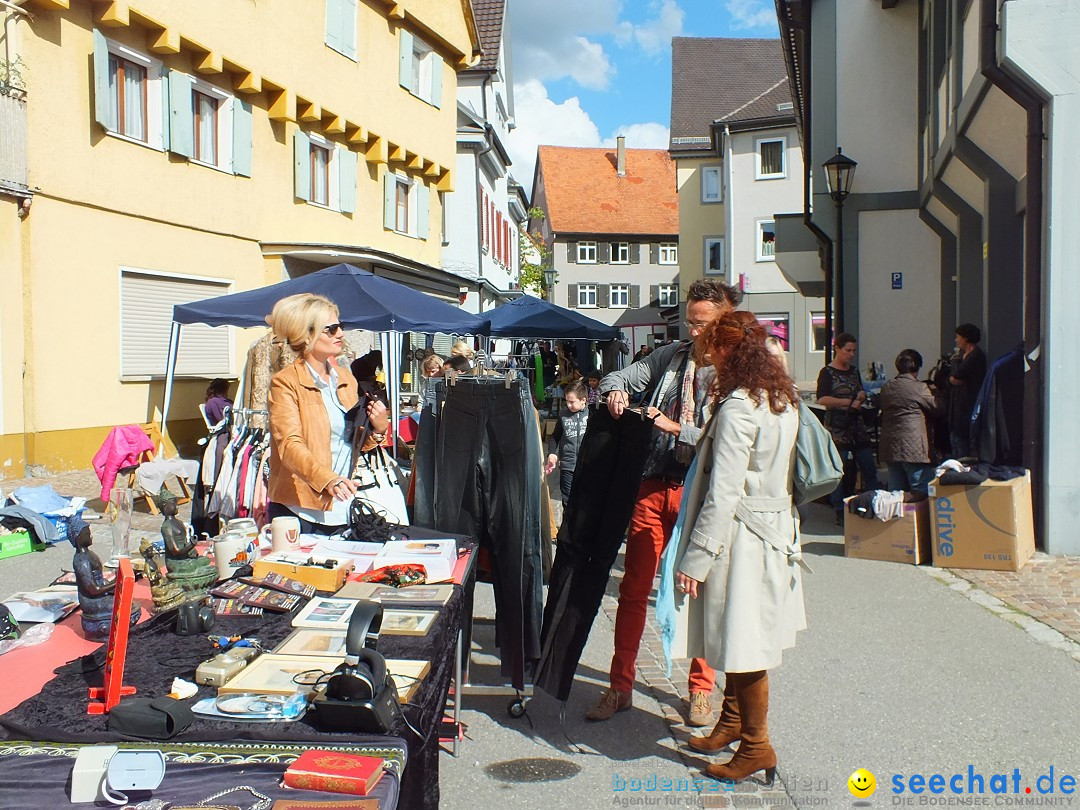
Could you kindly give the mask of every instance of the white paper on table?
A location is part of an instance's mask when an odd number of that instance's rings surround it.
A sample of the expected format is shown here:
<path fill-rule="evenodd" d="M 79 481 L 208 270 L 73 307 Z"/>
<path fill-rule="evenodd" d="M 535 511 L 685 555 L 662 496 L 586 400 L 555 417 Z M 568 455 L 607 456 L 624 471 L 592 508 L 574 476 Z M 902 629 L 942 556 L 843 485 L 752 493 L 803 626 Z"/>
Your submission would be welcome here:
<path fill-rule="evenodd" d="M 354 565 L 354 573 L 361 574 L 371 570 L 378 555 L 383 548 L 383 544 L 350 541 L 332 538 L 322 537 L 312 549 L 312 553 L 338 559 L 349 559 Z"/>

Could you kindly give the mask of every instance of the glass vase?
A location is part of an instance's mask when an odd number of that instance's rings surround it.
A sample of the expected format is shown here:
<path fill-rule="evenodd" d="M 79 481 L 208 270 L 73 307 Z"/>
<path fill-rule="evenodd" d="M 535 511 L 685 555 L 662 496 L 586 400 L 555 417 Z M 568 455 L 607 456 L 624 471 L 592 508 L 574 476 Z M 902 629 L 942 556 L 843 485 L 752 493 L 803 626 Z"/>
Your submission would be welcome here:
<path fill-rule="evenodd" d="M 130 532 L 133 509 L 133 490 L 125 487 L 117 487 L 112 490 L 110 498 L 110 511 L 112 519 L 111 527 L 112 535 L 112 548 L 110 554 L 110 566 L 116 566 L 120 558 L 131 558 L 130 541 Z"/>

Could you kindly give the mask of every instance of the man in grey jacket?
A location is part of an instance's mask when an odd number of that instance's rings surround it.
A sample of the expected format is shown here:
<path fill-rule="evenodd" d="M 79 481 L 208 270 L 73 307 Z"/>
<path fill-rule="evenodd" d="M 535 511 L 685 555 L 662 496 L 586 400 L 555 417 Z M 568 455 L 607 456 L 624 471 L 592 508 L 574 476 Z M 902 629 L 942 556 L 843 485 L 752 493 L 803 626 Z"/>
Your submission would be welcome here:
<path fill-rule="evenodd" d="M 624 563 L 615 628 L 614 652 L 609 674 L 610 684 L 597 705 L 586 713 L 587 720 L 607 720 L 616 713 L 631 708 L 636 659 L 645 624 L 647 604 L 661 554 L 668 543 L 677 518 L 684 478 L 710 411 L 708 390 L 715 374 L 710 366 L 698 368 L 693 356 L 694 343 L 712 321 L 738 306 L 743 295 L 735 288 L 717 280 L 697 280 L 688 289 L 685 325 L 692 339 L 659 348 L 641 360 L 605 376 L 599 385 L 612 415 L 619 419 L 629 404 L 629 393 L 651 391 L 645 416 L 654 423 L 653 438 L 627 534 Z M 712 722 L 711 696 L 716 675 L 703 659 L 693 659 L 689 677 L 689 725 L 706 726 Z"/>

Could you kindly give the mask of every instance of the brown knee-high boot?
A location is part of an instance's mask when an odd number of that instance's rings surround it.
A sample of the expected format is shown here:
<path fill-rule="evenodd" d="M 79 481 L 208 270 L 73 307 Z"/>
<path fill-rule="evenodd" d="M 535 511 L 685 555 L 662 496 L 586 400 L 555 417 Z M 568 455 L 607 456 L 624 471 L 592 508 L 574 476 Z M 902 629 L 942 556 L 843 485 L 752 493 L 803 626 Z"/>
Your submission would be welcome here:
<path fill-rule="evenodd" d="M 723 749 L 732 743 L 740 739 L 741 731 L 741 723 L 739 707 L 735 692 L 734 681 L 731 675 L 725 674 L 724 698 L 720 715 L 718 721 L 708 736 L 696 736 L 690 738 L 688 744 L 691 749 L 703 753 L 714 753 Z"/>
<path fill-rule="evenodd" d="M 747 673 L 731 673 L 727 677 L 735 680 L 735 690 L 742 721 L 740 746 L 730 761 L 724 764 L 714 764 L 707 767 L 708 775 L 719 780 L 740 781 L 760 770 L 764 770 L 766 781 L 771 782 L 775 775 L 777 756 L 769 741 L 767 721 L 769 689 L 767 671 Z"/>

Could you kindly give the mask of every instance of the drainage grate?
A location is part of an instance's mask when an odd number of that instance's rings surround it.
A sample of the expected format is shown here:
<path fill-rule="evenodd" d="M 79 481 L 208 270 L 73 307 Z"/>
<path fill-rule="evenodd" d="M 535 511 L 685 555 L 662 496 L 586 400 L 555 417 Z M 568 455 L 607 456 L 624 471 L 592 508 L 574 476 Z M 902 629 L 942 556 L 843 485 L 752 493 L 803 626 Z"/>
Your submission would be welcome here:
<path fill-rule="evenodd" d="M 485 767 L 485 772 L 490 776 L 501 781 L 516 783 L 533 783 L 565 780 L 580 773 L 581 767 L 569 761 L 550 758 L 525 758 L 493 763 Z"/>

